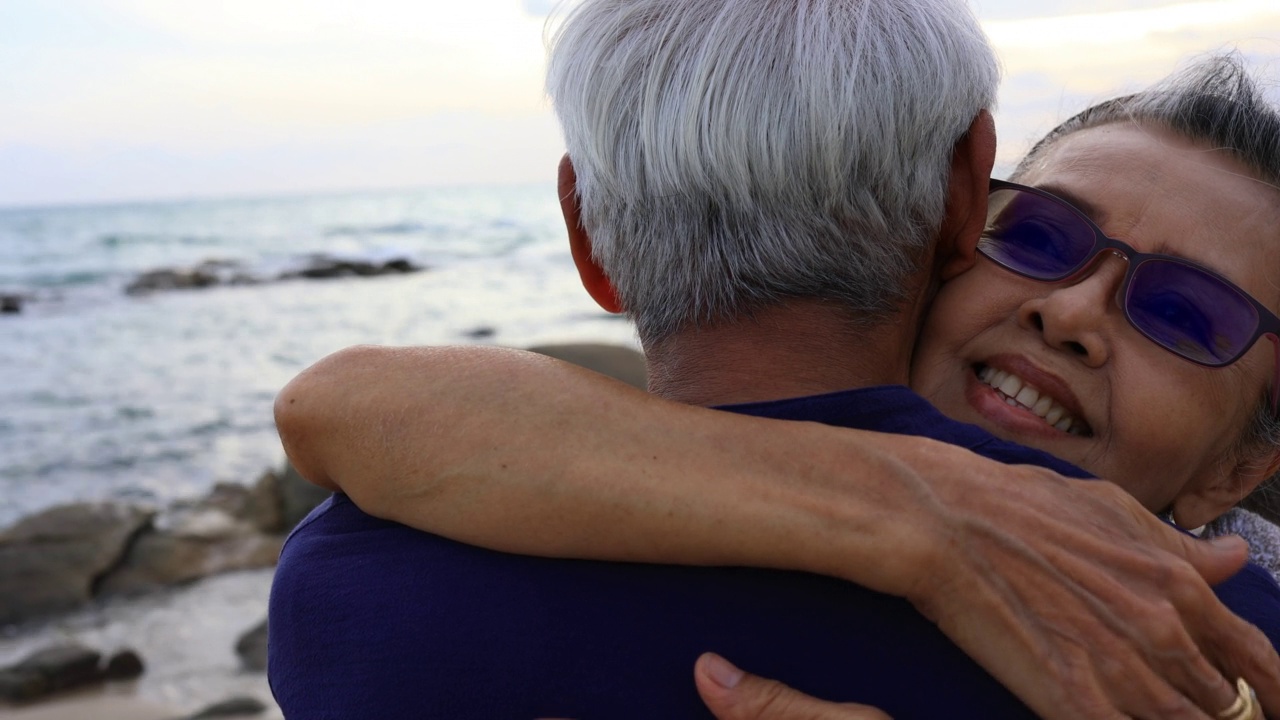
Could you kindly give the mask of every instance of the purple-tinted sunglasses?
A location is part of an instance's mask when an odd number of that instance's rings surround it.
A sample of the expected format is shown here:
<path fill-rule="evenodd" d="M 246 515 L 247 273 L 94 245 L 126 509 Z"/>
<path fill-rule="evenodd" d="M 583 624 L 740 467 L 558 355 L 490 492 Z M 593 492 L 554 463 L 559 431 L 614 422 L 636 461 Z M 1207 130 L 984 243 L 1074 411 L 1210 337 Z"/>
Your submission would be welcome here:
<path fill-rule="evenodd" d="M 1087 215 L 1049 192 L 995 179 L 991 180 L 987 225 L 977 249 L 986 257 L 1018 275 L 1049 283 L 1066 280 L 1083 272 L 1105 251 L 1127 260 L 1129 265 L 1117 298 L 1130 324 L 1154 343 L 1187 360 L 1210 368 L 1233 364 L 1265 334 L 1276 344 L 1276 363 L 1271 396 L 1273 412 L 1280 397 L 1280 318 L 1244 291 L 1211 270 L 1175 256 L 1137 252 L 1126 243 L 1106 236 Z"/>

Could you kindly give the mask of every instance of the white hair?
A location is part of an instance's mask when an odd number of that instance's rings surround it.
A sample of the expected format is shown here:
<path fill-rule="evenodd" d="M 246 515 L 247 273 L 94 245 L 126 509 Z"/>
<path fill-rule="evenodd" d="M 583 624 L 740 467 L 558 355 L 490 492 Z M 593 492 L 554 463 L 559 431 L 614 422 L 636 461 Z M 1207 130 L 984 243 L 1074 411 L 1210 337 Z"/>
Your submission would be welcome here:
<path fill-rule="evenodd" d="M 646 343 L 663 339 L 682 329 L 741 317 L 763 306 L 798 297 L 836 301 L 860 319 L 884 319 L 908 297 L 907 276 L 917 269 L 941 225 L 953 148 L 980 111 L 993 106 L 999 71 L 989 44 L 968 7 L 960 0 L 583 0 L 555 34 L 547 82 L 576 172 L 583 224 L 598 260 Z"/>

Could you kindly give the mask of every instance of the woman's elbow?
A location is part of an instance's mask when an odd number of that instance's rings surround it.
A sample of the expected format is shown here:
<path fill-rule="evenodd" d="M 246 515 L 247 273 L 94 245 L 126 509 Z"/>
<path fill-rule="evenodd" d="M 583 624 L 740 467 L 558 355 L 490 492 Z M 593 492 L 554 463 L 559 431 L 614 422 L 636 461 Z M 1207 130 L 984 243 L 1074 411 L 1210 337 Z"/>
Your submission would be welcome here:
<path fill-rule="evenodd" d="M 332 440 L 337 432 L 344 400 L 341 395 L 352 387 L 354 380 L 346 376 L 363 362 L 362 358 L 372 348 L 352 347 L 330 355 L 300 373 L 279 392 L 274 402 L 274 415 L 277 431 L 289 461 L 302 477 L 315 484 L 331 490 L 340 490 L 338 484 L 329 474 L 324 451 L 334 448 Z"/>

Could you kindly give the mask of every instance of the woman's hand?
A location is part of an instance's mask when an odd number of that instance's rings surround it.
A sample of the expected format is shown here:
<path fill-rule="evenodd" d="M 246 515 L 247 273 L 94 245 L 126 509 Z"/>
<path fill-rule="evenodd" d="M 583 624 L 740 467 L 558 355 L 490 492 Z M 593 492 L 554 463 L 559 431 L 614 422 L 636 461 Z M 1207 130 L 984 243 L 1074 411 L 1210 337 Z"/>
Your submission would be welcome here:
<path fill-rule="evenodd" d="M 890 720 L 890 716 L 873 707 L 850 703 L 833 703 L 814 698 L 776 681 L 755 676 L 740 670 L 723 658 L 712 653 L 706 653 L 699 658 L 695 666 L 695 680 L 700 696 L 718 720 Z"/>

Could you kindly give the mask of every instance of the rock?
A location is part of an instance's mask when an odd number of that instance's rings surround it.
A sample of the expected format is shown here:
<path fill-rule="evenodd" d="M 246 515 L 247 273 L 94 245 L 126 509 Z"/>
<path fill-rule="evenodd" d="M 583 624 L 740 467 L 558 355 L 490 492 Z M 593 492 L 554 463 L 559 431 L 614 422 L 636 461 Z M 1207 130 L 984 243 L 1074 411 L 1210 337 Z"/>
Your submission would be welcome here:
<path fill-rule="evenodd" d="M 218 482 L 206 497 L 199 501 L 196 506 L 201 508 L 218 510 L 234 518 L 241 519 L 246 514 L 249 501 L 249 489 L 243 485 L 237 483 L 223 482 Z"/>
<path fill-rule="evenodd" d="M 625 382 L 643 390 L 647 389 L 647 370 L 643 354 L 627 347 L 601 344 L 562 344 L 530 347 L 530 351 L 566 361 Z"/>
<path fill-rule="evenodd" d="M 235 651 L 240 658 L 245 669 L 258 672 L 265 671 L 267 666 L 268 622 L 266 619 L 240 636 L 235 645 Z"/>
<path fill-rule="evenodd" d="M 197 289 L 210 287 L 218 283 L 218 277 L 215 273 L 198 268 L 180 269 L 162 269 L 145 272 L 136 278 L 126 286 L 125 293 L 132 295 L 136 295 L 165 290 L 178 290 Z"/>
<path fill-rule="evenodd" d="M 241 262 L 236 260 L 216 259 L 206 259 L 194 267 L 184 268 L 162 268 L 142 273 L 126 286 L 125 293 L 132 295 L 146 294 L 157 291 L 202 289 L 220 285 L 249 285 L 261 283 L 261 279 L 245 271 Z"/>
<path fill-rule="evenodd" d="M 213 718 L 219 718 L 261 714 L 267 709 L 266 705 L 254 697 L 239 696 L 213 704 L 198 712 L 185 718 L 185 720 L 207 720 Z"/>
<path fill-rule="evenodd" d="M 126 649 L 117 653 L 110 658 L 105 669 L 106 678 L 110 680 L 128 680 L 137 678 L 143 674 L 145 666 L 141 658 L 135 651 Z"/>
<path fill-rule="evenodd" d="M 279 477 L 279 490 L 281 501 L 281 513 L 283 525 L 286 530 L 292 529 L 318 505 L 330 496 L 330 492 L 306 480 L 287 462 L 284 471 Z"/>
<path fill-rule="evenodd" d="M 0 314 L 16 314 L 21 312 L 23 302 L 24 298 L 20 295 L 0 294 Z"/>
<path fill-rule="evenodd" d="M 75 643 L 49 647 L 34 653 L 13 666 L 0 670 L 0 695 L 11 702 L 26 701 L 54 692 L 100 682 L 105 679 L 106 673 L 100 665 L 101 653 Z"/>
<path fill-rule="evenodd" d="M 284 539 L 277 535 L 265 535 L 250 523 L 240 520 L 215 507 L 197 505 L 189 508 L 173 508 L 157 518 L 152 529 L 139 535 L 131 545 L 120 563 L 100 580 L 98 587 L 101 595 L 132 595 L 181 584 L 218 573 L 274 566 Z"/>
<path fill-rule="evenodd" d="M 48 678 L 52 684 L 62 687 L 77 684 L 84 680 L 100 677 L 99 665 L 102 657 L 100 652 L 79 644 L 69 643 L 51 646 L 35 652 L 7 670 L 18 672 L 36 672 Z"/>
<path fill-rule="evenodd" d="M 280 275 L 280 279 L 302 278 L 313 279 L 326 279 L 358 276 L 365 277 L 416 272 L 425 269 L 406 258 L 396 258 L 382 262 L 357 259 L 344 259 L 321 255 L 316 255 L 309 258 L 309 265 L 299 270 L 290 271 Z"/>
<path fill-rule="evenodd" d="M 282 530 L 280 516 L 280 502 L 278 494 L 278 479 L 272 472 L 266 472 L 252 488 L 236 483 L 218 483 L 207 497 L 198 503 L 198 507 L 217 509 L 238 520 L 246 521 L 261 532 L 276 533 Z"/>
<path fill-rule="evenodd" d="M 260 531 L 270 533 L 280 533 L 292 528 L 286 527 L 282 511 L 281 480 L 274 472 L 266 471 L 251 488 L 245 514 L 242 518 L 254 524 Z"/>
<path fill-rule="evenodd" d="M 463 336 L 470 339 L 486 339 L 491 338 L 497 334 L 497 329 L 490 326 L 479 326 L 462 332 Z"/>
<path fill-rule="evenodd" d="M 154 513 L 135 506 L 107 503 L 82 503 L 53 508 L 24 519 L 0 533 L 0 624 L 14 623 L 40 616 L 69 610 L 85 604 L 93 597 L 96 583 L 100 577 L 120 562 L 131 539 L 148 526 Z"/>
<path fill-rule="evenodd" d="M 20 673 L 8 670 L 0 670 L 0 698 L 12 703 L 26 702 L 43 696 L 52 692 L 47 681 L 43 676 L 33 673 Z"/>

